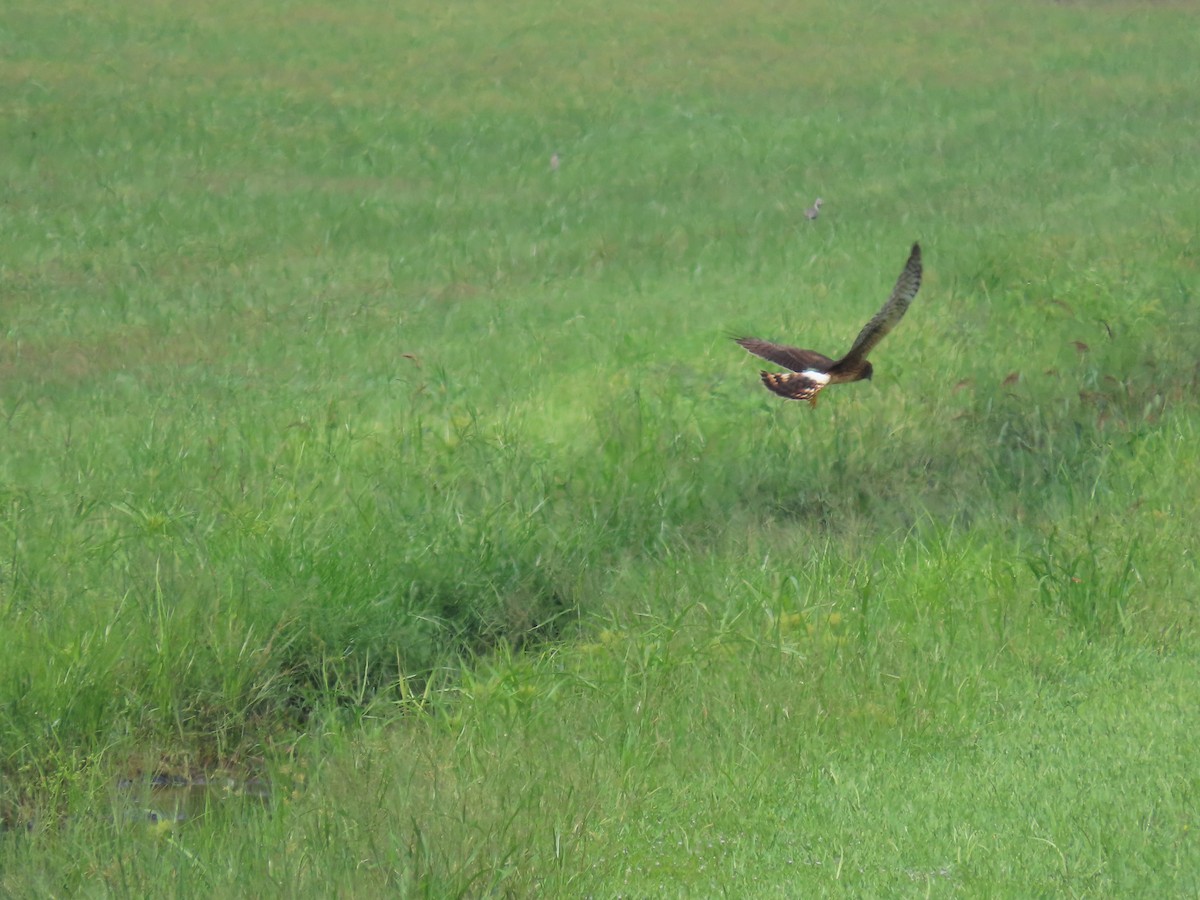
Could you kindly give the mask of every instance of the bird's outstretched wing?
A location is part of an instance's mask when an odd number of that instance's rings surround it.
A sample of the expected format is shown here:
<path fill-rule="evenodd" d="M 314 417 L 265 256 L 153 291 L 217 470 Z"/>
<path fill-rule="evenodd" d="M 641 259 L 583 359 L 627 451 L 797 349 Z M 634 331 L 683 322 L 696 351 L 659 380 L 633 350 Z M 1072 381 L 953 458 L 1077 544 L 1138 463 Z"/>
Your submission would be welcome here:
<path fill-rule="evenodd" d="M 885 304 L 860 332 L 849 351 L 837 363 L 839 368 L 852 367 L 866 356 L 895 326 L 903 316 L 920 287 L 922 275 L 921 251 L 918 243 L 914 243 L 905 266 Z"/>
<path fill-rule="evenodd" d="M 753 354 L 796 372 L 800 372 L 810 369 L 827 370 L 833 363 L 832 359 L 815 351 L 802 349 L 747 337 L 733 339 L 747 351 Z"/>

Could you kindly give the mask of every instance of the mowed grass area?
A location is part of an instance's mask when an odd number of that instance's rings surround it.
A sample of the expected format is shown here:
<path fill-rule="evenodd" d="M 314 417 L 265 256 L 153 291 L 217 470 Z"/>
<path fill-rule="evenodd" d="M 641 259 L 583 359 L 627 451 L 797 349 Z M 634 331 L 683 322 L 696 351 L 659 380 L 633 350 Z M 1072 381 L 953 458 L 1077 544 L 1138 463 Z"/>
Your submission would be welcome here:
<path fill-rule="evenodd" d="M 1194 12 L 1174 3 L 665 4 L 171 4 L 133 1 L 109 6 L 9 4 L 0 31 L 0 491 L 0 892 L 15 896 L 1185 896 L 1200 892 L 1197 608 L 1199 171 Z M 731 332 L 840 352 L 883 301 L 915 239 L 925 248 L 926 280 L 907 317 L 874 354 L 874 381 L 827 391 L 816 410 L 769 396 Z M 164 823 L 133 807 L 123 780 L 204 772 L 270 780 L 269 804 L 210 794 L 204 814 Z M 826 203 L 816 223 L 801 213 L 819 195 Z"/>

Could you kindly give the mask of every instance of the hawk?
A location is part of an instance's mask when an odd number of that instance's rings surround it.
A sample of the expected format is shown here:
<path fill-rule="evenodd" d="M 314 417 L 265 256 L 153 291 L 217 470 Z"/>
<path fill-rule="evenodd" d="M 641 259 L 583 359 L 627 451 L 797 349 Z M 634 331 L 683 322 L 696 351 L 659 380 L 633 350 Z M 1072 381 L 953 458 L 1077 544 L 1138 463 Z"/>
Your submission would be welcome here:
<path fill-rule="evenodd" d="M 865 357 L 895 326 L 903 316 L 920 287 L 922 274 L 920 244 L 914 243 L 907 261 L 886 303 L 861 331 L 848 352 L 837 361 L 815 351 L 796 348 L 747 337 L 733 339 L 749 352 L 791 370 L 784 373 L 761 371 L 762 381 L 768 389 L 788 399 L 806 400 L 815 408 L 818 394 L 826 385 L 852 382 L 873 377 L 873 366 Z"/>

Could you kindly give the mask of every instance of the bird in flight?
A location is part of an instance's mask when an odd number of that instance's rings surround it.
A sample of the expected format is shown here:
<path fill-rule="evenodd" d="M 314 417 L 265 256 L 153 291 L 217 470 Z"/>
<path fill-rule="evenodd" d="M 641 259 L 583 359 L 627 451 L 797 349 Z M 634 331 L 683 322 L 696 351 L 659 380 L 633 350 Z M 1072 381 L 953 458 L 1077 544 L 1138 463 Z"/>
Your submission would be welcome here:
<path fill-rule="evenodd" d="M 815 408 L 818 394 L 826 385 L 852 382 L 873 377 L 873 366 L 865 357 L 900 321 L 920 287 L 922 275 L 920 244 L 914 243 L 907 261 L 887 301 L 861 331 L 848 352 L 839 359 L 835 360 L 815 351 L 777 344 L 750 337 L 733 338 L 736 342 L 749 352 L 791 370 L 783 373 L 762 371 L 761 379 L 769 390 L 788 399 L 806 400 Z"/>
<path fill-rule="evenodd" d="M 807 208 L 804 212 L 805 217 L 811 221 L 817 219 L 820 213 L 821 206 L 823 205 L 823 199 L 817 197 L 812 206 Z"/>

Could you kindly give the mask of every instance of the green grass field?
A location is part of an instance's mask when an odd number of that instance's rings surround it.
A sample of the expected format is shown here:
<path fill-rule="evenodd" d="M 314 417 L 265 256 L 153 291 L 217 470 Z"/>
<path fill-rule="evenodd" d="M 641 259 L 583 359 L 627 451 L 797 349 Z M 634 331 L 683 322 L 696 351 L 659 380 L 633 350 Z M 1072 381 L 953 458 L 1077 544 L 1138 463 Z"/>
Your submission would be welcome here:
<path fill-rule="evenodd" d="M 1198 614 L 1200 142 L 1194 9 L 1174 2 L 667 3 L 168 3 L 135 0 L 111 5 L 5 3 L 0 49 L 0 896 L 1159 897 L 1200 895 L 1200 618 Z M 914 239 L 925 249 L 925 282 L 907 317 L 873 355 L 875 380 L 828 390 L 815 410 L 771 396 L 729 334 L 750 334 L 838 354 L 883 302 Z M 152 777 L 228 777 L 174 822 Z M 266 779 L 267 803 L 242 789 Z"/>

